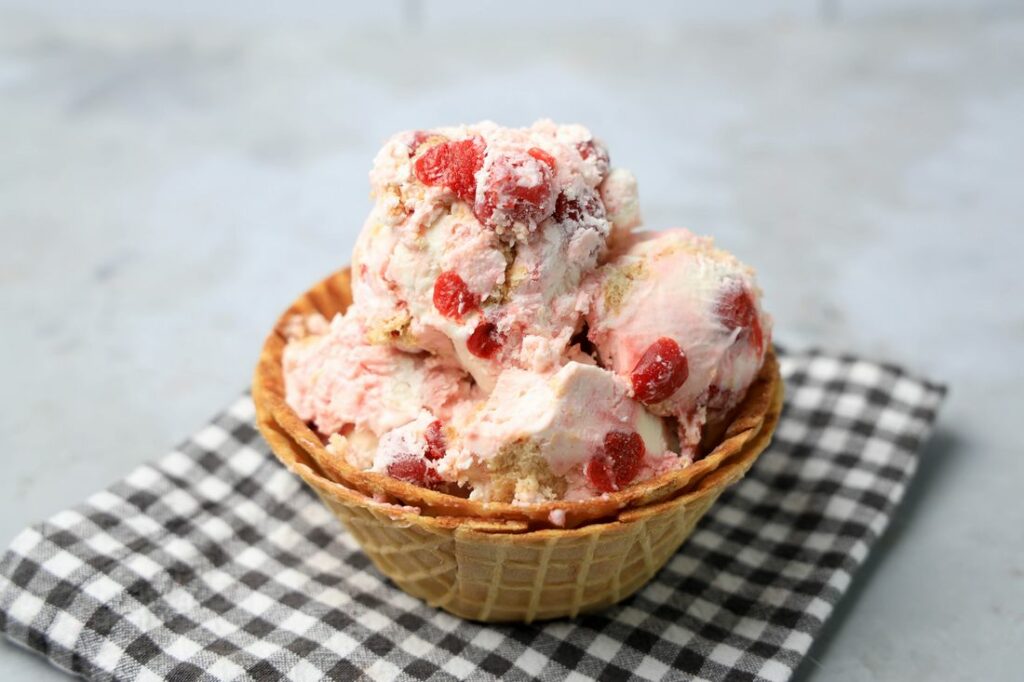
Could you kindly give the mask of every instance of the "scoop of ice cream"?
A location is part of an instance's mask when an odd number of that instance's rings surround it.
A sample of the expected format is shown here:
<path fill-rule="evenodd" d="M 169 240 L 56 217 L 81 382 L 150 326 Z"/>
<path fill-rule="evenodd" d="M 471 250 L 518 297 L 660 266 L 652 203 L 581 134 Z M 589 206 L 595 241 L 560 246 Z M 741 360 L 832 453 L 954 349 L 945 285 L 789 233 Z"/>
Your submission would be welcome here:
<path fill-rule="evenodd" d="M 375 204 L 353 253 L 354 295 L 363 312 L 371 341 L 452 357 L 487 391 L 504 367 L 536 366 L 536 353 L 523 354 L 524 341 L 548 346 L 541 356 L 557 358 L 563 354 L 588 304 L 580 283 L 606 253 L 610 229 L 600 188 L 608 173 L 607 153 L 585 128 L 543 121 L 524 129 L 501 128 L 492 123 L 399 134 L 391 139 L 377 157 L 371 179 Z M 623 206 L 631 203 L 621 181 L 606 192 Z"/>
<path fill-rule="evenodd" d="M 653 413 L 679 419 L 681 446 L 692 449 L 699 443 L 705 420 L 737 405 L 761 367 L 770 340 L 771 320 L 761 311 L 760 294 L 751 269 L 726 252 L 715 248 L 712 240 L 680 229 L 662 233 L 638 234 L 613 261 L 601 267 L 590 286 L 594 287 L 593 305 L 588 315 L 589 335 L 604 365 L 631 384 L 631 394 Z"/>
<path fill-rule="evenodd" d="M 378 437 L 415 419 L 424 408 L 443 419 L 450 418 L 453 407 L 458 401 L 470 398 L 473 393 L 470 379 L 461 369 L 442 358 L 425 354 L 410 354 L 385 346 L 368 343 L 364 328 L 353 308 L 347 314 L 335 316 L 329 323 L 319 316 L 304 319 L 289 329 L 291 338 L 284 351 L 283 360 L 286 400 L 300 418 L 313 423 L 322 435 L 339 433 Z"/>

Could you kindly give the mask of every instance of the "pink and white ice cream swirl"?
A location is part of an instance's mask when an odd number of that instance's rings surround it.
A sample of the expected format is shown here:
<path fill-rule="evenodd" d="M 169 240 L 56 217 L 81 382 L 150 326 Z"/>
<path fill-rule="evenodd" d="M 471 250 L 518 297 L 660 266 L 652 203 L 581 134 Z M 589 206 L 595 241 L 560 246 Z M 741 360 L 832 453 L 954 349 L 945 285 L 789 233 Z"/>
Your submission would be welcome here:
<path fill-rule="evenodd" d="M 594 288 L 591 309 L 587 316 L 590 337 L 604 365 L 631 383 L 634 397 L 654 414 L 678 419 L 681 447 L 693 449 L 700 443 L 702 429 L 707 420 L 726 413 L 738 403 L 760 369 L 770 341 L 771 319 L 760 310 L 761 294 L 750 269 L 728 253 L 714 247 L 711 239 L 679 229 L 666 232 L 633 235 L 632 244 L 599 270 L 591 283 Z"/>
<path fill-rule="evenodd" d="M 760 295 L 749 269 L 705 240 L 680 230 L 659 234 L 633 234 L 640 221 L 635 179 L 627 171 L 610 169 L 607 151 L 584 127 L 541 121 L 526 129 L 503 128 L 491 123 L 397 134 L 383 146 L 370 175 L 374 206 L 357 242 L 352 261 L 353 305 L 331 323 L 316 318 L 300 323 L 283 357 L 288 402 L 330 440 L 330 448 L 356 466 L 484 501 L 532 502 L 586 498 L 614 491 L 693 461 L 705 422 L 732 409 L 757 374 L 769 343 L 770 321 L 760 310 Z"/>
<path fill-rule="evenodd" d="M 533 367 L 548 358 L 556 368 L 588 304 L 580 282 L 604 257 L 612 227 L 606 216 L 605 197 L 627 211 L 636 199 L 616 195 L 636 189 L 621 177 L 603 197 L 600 187 L 608 174 L 608 155 L 585 128 L 541 122 L 527 129 L 502 128 L 492 124 L 401 134 L 392 138 L 378 155 L 370 178 L 376 202 L 354 252 L 355 294 L 376 337 L 407 349 L 424 349 L 455 358 L 488 391 L 504 366 Z"/>

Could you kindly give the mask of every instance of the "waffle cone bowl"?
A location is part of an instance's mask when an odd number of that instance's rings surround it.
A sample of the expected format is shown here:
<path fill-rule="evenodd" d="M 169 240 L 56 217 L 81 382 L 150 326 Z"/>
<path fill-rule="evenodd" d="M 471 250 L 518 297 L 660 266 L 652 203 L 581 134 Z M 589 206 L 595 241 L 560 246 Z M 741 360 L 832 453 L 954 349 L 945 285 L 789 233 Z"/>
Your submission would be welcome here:
<path fill-rule="evenodd" d="M 293 315 L 318 312 L 329 318 L 345 310 L 351 300 L 348 270 L 341 270 L 318 283 L 287 310 L 266 340 L 254 377 L 253 391 L 258 427 L 280 460 L 302 478 L 346 527 L 380 571 L 408 593 L 460 617 L 486 622 L 529 621 L 571 616 L 609 606 L 637 591 L 670 559 L 725 488 L 741 478 L 770 441 L 781 412 L 783 389 L 774 352 L 770 352 L 758 377 L 733 415 L 706 438 L 704 457 L 694 465 L 598 498 L 575 502 L 561 501 L 530 505 L 479 502 L 415 486 L 381 474 L 356 470 L 341 456 L 327 451 L 321 440 L 285 402 L 281 360 L 285 341 L 283 327 Z M 554 509 L 565 513 L 564 527 L 554 527 L 548 519 Z"/>

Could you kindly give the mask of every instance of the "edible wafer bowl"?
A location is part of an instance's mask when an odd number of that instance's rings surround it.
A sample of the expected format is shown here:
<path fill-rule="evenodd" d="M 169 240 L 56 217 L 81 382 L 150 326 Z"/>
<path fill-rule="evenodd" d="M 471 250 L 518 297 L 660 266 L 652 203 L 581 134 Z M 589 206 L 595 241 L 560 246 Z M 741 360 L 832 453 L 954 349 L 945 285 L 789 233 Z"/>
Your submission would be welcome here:
<path fill-rule="evenodd" d="M 632 594 L 650 580 L 683 543 L 703 515 L 727 487 L 741 478 L 769 443 L 781 411 L 783 388 L 774 354 L 770 352 L 760 374 L 733 415 L 716 433 L 717 443 L 706 443 L 706 455 L 693 465 L 617 492 L 578 502 L 561 501 L 530 505 L 479 502 L 415 486 L 384 475 L 354 469 L 342 457 L 327 450 L 320 439 L 285 402 L 281 362 L 285 323 L 295 315 L 318 312 L 328 317 L 344 311 L 351 299 L 347 269 L 327 277 L 298 299 L 283 315 L 267 339 L 255 373 L 253 391 L 258 426 L 278 458 L 305 481 L 350 532 L 380 571 L 406 592 L 457 616 L 480 621 L 530 621 L 562 617 L 602 609 Z M 564 525 L 555 528 L 550 519 L 552 510 L 564 513 Z"/>
<path fill-rule="evenodd" d="M 418 508 L 428 515 L 523 520 L 534 526 L 548 524 L 553 511 L 564 520 L 563 527 L 574 527 L 612 516 L 622 510 L 644 506 L 668 499 L 692 486 L 740 453 L 761 429 L 771 406 L 775 389 L 781 382 L 774 353 L 770 350 L 759 375 L 749 388 L 745 397 L 726 422 L 709 429 L 712 440 L 701 445 L 705 456 L 691 465 L 630 486 L 620 491 L 581 501 L 555 501 L 526 505 L 470 500 L 398 480 L 382 473 L 361 470 L 351 465 L 342 453 L 328 451 L 317 433 L 292 410 L 285 400 L 282 354 L 286 343 L 285 330 L 296 315 L 322 314 L 328 319 L 345 311 L 351 301 L 349 270 L 344 269 L 325 278 L 296 300 L 280 318 L 265 342 L 254 378 L 254 390 L 260 397 L 257 408 L 270 412 L 275 422 L 303 447 L 328 477 L 370 497 L 395 501 Z"/>
<path fill-rule="evenodd" d="M 599 610 L 626 598 L 647 583 L 678 549 L 702 517 L 727 487 L 742 477 L 769 442 L 781 408 L 781 385 L 778 385 L 763 427 L 734 458 L 683 492 L 659 503 L 623 510 L 612 517 L 575 528 L 533 528 L 527 520 L 441 516 L 430 515 L 415 507 L 374 499 L 328 477 L 300 444 L 274 420 L 268 410 L 258 409 L 258 426 L 279 458 L 311 487 L 353 536 L 380 571 L 406 592 L 462 618 L 491 622 L 544 620 Z"/>

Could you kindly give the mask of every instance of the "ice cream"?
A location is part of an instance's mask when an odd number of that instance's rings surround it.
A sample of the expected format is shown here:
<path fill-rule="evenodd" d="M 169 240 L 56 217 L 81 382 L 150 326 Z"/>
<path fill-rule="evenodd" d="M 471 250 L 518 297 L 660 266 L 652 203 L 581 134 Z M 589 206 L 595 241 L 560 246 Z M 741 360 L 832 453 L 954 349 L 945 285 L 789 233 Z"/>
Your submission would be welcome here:
<path fill-rule="evenodd" d="M 595 486 L 608 493 L 619 488 L 614 480 L 616 467 L 628 469 L 630 482 L 642 468 L 657 469 L 665 459 L 675 460 L 679 457 L 669 449 L 672 436 L 662 419 L 655 417 L 629 396 L 629 386 L 617 376 L 592 364 L 569 361 L 551 375 L 512 368 L 503 371 L 495 387 L 483 404 L 454 426 L 461 437 L 441 469 L 449 480 L 465 481 L 475 495 L 485 498 L 532 499 L 536 497 L 574 499 L 592 496 Z"/>
<path fill-rule="evenodd" d="M 692 450 L 699 444 L 705 422 L 723 416 L 739 402 L 760 368 L 770 339 L 771 321 L 760 309 L 761 293 L 754 280 L 753 271 L 727 252 L 714 248 L 712 240 L 680 229 L 667 232 L 634 235 L 621 253 L 599 269 L 593 281 L 592 304 L 587 315 L 589 334 L 603 365 L 631 383 L 634 395 L 650 412 L 678 420 L 681 448 Z"/>
<path fill-rule="evenodd" d="M 414 419 L 425 409 L 443 419 L 450 419 L 456 405 L 471 399 L 476 392 L 469 378 L 461 369 L 442 358 L 423 353 L 407 353 L 386 345 L 374 345 L 367 342 L 366 331 L 357 314 L 347 314 L 328 321 L 317 314 L 296 322 L 289 331 L 290 340 L 283 354 L 286 400 L 302 419 L 312 423 L 321 435 L 343 434 L 361 444 L 361 451 L 374 448 L 378 438 Z"/>
<path fill-rule="evenodd" d="M 580 282 L 604 257 L 611 228 L 600 189 L 608 173 L 608 155 L 584 127 L 540 122 L 527 129 L 502 128 L 491 123 L 395 135 L 378 154 L 371 176 L 372 195 L 377 199 L 353 254 L 354 294 L 375 342 L 391 342 L 407 350 L 424 350 L 457 360 L 484 390 L 490 390 L 504 366 L 536 367 L 538 359 L 562 356 L 588 305 Z M 636 221 L 629 213 L 636 200 L 627 196 L 636 187 L 620 174 L 609 190 L 626 221 Z"/>
<path fill-rule="evenodd" d="M 283 358 L 287 402 L 329 442 L 329 449 L 356 467 L 472 499 L 525 504 L 608 494 L 694 462 L 704 425 L 735 407 L 761 366 L 771 333 L 751 271 L 707 240 L 683 231 L 634 233 L 640 222 L 636 181 L 628 171 L 610 169 L 607 151 L 584 127 L 541 121 L 526 129 L 503 128 L 492 123 L 401 133 L 385 143 L 370 174 L 374 203 L 352 258 L 353 304 L 331 322 L 315 317 L 295 321 Z"/>

